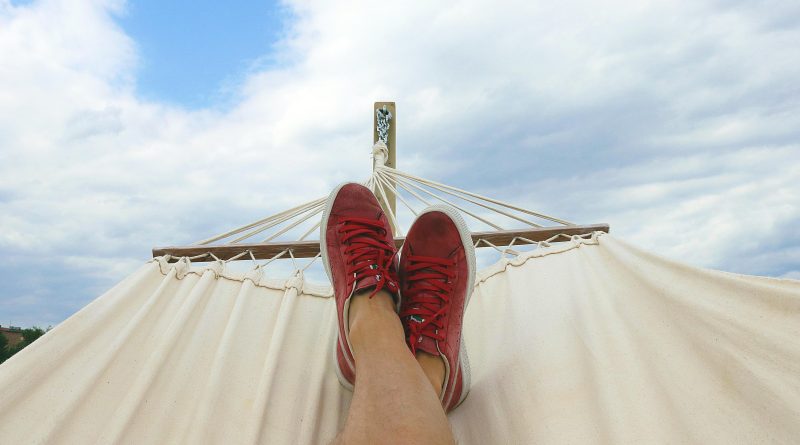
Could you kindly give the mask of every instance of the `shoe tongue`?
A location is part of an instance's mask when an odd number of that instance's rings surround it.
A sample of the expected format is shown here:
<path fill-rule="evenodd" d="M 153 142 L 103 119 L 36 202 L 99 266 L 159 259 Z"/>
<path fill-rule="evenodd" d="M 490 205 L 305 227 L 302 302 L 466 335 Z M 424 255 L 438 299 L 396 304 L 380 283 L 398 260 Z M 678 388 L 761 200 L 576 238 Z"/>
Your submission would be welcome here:
<path fill-rule="evenodd" d="M 358 280 L 354 285 L 354 293 L 373 288 L 378 285 L 378 279 L 374 276 L 368 276 Z"/>
<path fill-rule="evenodd" d="M 426 336 L 421 336 L 417 343 L 416 350 L 419 351 L 423 351 L 438 357 L 440 354 L 437 348 L 436 343 L 434 340 Z"/>
<path fill-rule="evenodd" d="M 355 282 L 354 287 L 353 294 L 363 291 L 373 289 L 380 283 L 376 276 L 367 276 Z M 399 307 L 399 293 L 395 282 L 391 279 L 387 279 L 382 289 L 389 293 L 397 306 Z"/>
<path fill-rule="evenodd" d="M 417 351 L 423 351 L 435 356 L 439 356 L 440 354 L 436 344 L 435 340 L 429 337 L 424 335 L 420 335 L 416 340 L 416 342 L 414 346 Z M 416 315 L 411 315 L 413 316 L 408 317 L 408 322 L 409 327 L 416 323 L 421 323 L 424 321 L 421 317 Z"/>

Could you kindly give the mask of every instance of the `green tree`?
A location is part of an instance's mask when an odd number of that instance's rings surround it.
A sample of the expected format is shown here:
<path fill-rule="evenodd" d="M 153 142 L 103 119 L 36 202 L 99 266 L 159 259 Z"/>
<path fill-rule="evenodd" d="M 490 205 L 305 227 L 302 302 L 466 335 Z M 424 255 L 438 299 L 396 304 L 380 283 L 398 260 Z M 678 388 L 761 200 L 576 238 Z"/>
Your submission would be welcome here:
<path fill-rule="evenodd" d="M 8 345 L 8 340 L 4 334 L 0 333 L 0 363 L 3 363 L 6 359 L 10 357 L 10 351 Z"/>
<path fill-rule="evenodd" d="M 31 328 L 23 329 L 21 332 L 23 339 L 16 345 L 12 347 L 8 345 L 8 340 L 4 335 L 0 334 L 0 364 L 12 356 L 32 343 L 47 332 L 43 329 L 36 326 Z"/>
<path fill-rule="evenodd" d="M 22 330 L 23 341 L 19 344 L 21 345 L 24 343 L 25 345 L 19 348 L 19 350 L 30 344 L 40 337 L 45 334 L 45 330 L 36 326 Z"/>

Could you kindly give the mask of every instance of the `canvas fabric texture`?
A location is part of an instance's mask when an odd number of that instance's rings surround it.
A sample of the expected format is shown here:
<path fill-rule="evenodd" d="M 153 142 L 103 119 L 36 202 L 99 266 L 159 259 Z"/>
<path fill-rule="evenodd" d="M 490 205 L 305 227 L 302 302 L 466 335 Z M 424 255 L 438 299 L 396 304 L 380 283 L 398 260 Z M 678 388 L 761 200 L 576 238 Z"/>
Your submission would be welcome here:
<path fill-rule="evenodd" d="M 702 270 L 660 258 L 607 235 L 545 247 L 481 271 L 465 319 L 465 338 L 472 365 L 472 390 L 463 404 L 448 416 L 460 444 L 720 443 L 797 443 L 800 433 L 800 282 Z M 351 396 L 337 381 L 331 357 L 336 313 L 329 286 L 313 286 L 298 276 L 288 280 L 267 280 L 255 270 L 245 277 L 226 272 L 221 264 L 200 268 L 184 262 L 174 264 L 153 260 L 0 367 L 0 443 L 120 443 L 143 444 L 180 443 L 327 443 L 343 426 Z"/>

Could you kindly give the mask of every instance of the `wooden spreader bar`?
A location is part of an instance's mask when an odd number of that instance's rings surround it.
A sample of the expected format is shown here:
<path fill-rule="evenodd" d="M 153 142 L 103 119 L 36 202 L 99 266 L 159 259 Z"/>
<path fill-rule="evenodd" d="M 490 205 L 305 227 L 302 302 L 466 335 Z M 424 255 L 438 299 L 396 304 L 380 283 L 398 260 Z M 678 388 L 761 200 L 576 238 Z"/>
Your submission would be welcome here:
<path fill-rule="evenodd" d="M 249 250 L 256 259 L 270 259 L 287 249 L 291 249 L 294 258 L 308 258 L 316 256 L 319 252 L 319 241 L 296 241 L 294 242 L 248 243 L 211 246 L 204 245 L 196 246 L 168 247 L 158 247 L 153 249 L 153 257 L 168 255 L 172 256 L 171 261 L 177 261 L 177 257 L 191 257 L 211 253 L 223 260 L 231 258 L 241 253 Z M 562 233 L 568 236 L 589 234 L 596 231 L 609 232 L 609 224 L 594 224 L 592 225 L 576 225 L 552 227 L 472 233 L 473 244 L 482 239 L 496 246 L 500 247 L 509 245 L 514 238 L 525 238 L 534 242 L 544 241 Z M 404 241 L 404 237 L 399 237 L 394 240 L 399 249 Z M 514 245 L 530 244 L 526 240 L 518 239 Z M 237 259 L 244 260 L 250 259 L 249 255 L 244 255 Z M 194 261 L 208 261 L 210 258 L 199 258 Z M 482 242 L 478 247 L 489 247 Z"/>

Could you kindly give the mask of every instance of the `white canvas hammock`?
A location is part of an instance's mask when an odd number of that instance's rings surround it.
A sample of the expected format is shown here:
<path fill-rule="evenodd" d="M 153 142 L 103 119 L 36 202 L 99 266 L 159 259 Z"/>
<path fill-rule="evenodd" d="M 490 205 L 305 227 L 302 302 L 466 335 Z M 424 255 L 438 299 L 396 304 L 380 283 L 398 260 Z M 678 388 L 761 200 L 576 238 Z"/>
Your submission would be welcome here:
<path fill-rule="evenodd" d="M 465 444 L 510 443 L 798 443 L 800 427 L 800 282 L 696 269 L 651 255 L 604 234 L 593 234 L 503 260 L 481 272 L 465 320 L 465 337 L 472 361 L 473 385 L 467 400 L 449 416 L 458 441 Z M 336 314 L 328 286 L 311 285 L 299 274 L 287 280 L 268 280 L 257 269 L 244 276 L 226 270 L 221 262 L 198 268 L 185 260 L 172 264 L 158 257 L 0 367 L 0 443 L 254 443 L 287 444 L 326 443 L 341 428 L 352 394 L 338 385 L 330 354 Z"/>
<path fill-rule="evenodd" d="M 696 269 L 643 252 L 609 235 L 607 225 L 581 226 L 384 166 L 386 155 L 377 143 L 373 176 L 366 182 L 384 204 L 398 235 L 416 212 L 416 205 L 444 200 L 488 232 L 473 231 L 473 242 L 499 250 L 504 257 L 480 273 L 465 317 L 464 336 L 473 370 L 470 396 L 449 417 L 457 440 L 462 444 L 593 443 L 799 443 L 800 420 L 800 282 Z M 128 278 L 0 366 L 0 444 L 170 443 L 271 444 L 327 443 L 342 427 L 352 394 L 337 382 L 330 354 L 337 321 L 329 284 L 310 284 L 304 271 L 318 258 L 318 242 L 304 240 L 318 230 L 324 199 L 318 199 L 186 247 L 154 249 L 154 258 Z M 295 270 L 288 279 L 268 279 L 264 270 L 278 258 L 290 258 Z M 230 267 L 230 260 L 266 260 L 243 274 Z M 395 195 L 410 213 L 404 215 L 389 205 Z M 525 229 L 514 229 L 506 223 L 522 223 Z M 205 265 L 192 264 L 193 260 L 214 261 Z M 535 246 L 526 253 L 517 245 Z"/>

